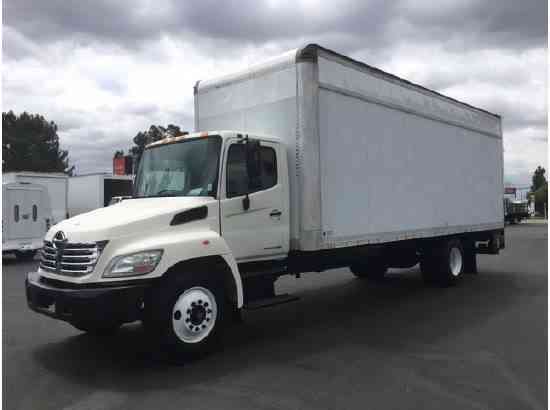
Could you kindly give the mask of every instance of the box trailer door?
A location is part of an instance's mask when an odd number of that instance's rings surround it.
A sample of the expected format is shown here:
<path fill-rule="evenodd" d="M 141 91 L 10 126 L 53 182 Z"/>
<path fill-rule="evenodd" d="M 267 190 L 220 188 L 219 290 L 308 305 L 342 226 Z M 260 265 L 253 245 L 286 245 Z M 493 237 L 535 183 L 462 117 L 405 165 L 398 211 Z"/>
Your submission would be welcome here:
<path fill-rule="evenodd" d="M 39 190 L 8 188 L 8 215 L 6 215 L 9 222 L 9 233 L 10 239 L 27 239 L 40 237 L 44 234 L 43 221 L 44 217 L 42 208 L 43 204 L 42 197 L 43 193 Z"/>

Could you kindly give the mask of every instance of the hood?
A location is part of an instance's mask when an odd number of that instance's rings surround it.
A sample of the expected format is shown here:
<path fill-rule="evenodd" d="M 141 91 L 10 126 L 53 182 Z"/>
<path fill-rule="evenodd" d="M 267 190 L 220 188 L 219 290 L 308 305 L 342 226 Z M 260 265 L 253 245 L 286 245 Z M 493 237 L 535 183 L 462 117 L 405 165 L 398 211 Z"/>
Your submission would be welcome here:
<path fill-rule="evenodd" d="M 208 197 L 158 197 L 156 198 L 138 198 L 125 200 L 116 204 L 84 213 L 63 221 L 51 228 L 46 236 L 46 240 L 50 240 L 56 232 L 63 230 L 70 242 L 79 242 L 105 240 L 132 234 L 155 231 L 168 228 L 173 216 L 182 211 L 204 205 L 217 204 L 216 198 Z"/>

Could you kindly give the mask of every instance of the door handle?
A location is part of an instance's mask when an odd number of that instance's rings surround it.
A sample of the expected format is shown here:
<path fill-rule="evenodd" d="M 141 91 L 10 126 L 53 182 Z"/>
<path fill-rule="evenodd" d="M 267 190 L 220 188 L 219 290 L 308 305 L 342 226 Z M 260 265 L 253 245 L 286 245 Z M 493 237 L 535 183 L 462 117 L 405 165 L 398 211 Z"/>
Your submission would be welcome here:
<path fill-rule="evenodd" d="M 282 212 L 276 209 L 270 212 L 272 213 L 269 214 L 271 218 L 276 217 L 280 217 L 282 214 Z"/>

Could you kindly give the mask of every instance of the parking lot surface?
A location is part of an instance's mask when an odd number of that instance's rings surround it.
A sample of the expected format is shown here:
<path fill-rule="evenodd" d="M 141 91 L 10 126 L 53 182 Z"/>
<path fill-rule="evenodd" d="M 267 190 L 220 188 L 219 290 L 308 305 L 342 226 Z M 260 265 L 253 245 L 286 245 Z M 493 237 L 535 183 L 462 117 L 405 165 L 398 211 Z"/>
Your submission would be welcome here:
<path fill-rule="evenodd" d="M 37 263 L 21 263 L 9 258 L 3 260 L 3 407 L 10 409 L 261 409 L 545 409 L 547 401 L 547 224 L 517 224 L 506 228 L 507 248 L 498 256 L 479 256 L 479 275 L 466 275 L 459 286 L 445 290 L 423 285 L 418 268 L 390 272 L 385 282 L 375 283 L 357 279 L 346 269 L 282 278 L 276 283 L 281 292 L 291 292 L 302 297 L 298 302 L 245 313 L 243 324 L 234 327 L 226 336 L 225 349 L 204 359 L 183 365 L 169 365 L 151 360 L 141 325 L 126 325 L 114 337 L 96 338 L 81 333 L 69 325 L 34 313 L 27 308 L 24 291 L 24 273 L 36 268 Z"/>

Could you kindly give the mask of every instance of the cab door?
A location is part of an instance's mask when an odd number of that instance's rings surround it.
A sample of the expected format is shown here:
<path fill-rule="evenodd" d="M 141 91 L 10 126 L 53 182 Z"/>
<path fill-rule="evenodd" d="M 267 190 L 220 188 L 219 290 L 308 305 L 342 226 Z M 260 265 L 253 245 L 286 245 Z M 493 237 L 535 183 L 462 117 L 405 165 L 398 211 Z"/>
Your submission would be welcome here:
<path fill-rule="evenodd" d="M 286 256 L 288 249 L 289 221 L 287 191 L 281 174 L 278 159 L 283 151 L 278 143 L 264 141 L 260 141 L 261 172 L 259 180 L 255 182 L 256 186 L 251 186 L 248 174 L 246 160 L 246 143 L 244 139 L 235 139 L 230 141 L 224 154 L 224 171 L 222 175 L 222 196 L 220 201 L 221 223 L 221 233 L 238 263 L 256 260 L 274 259 Z M 245 209 L 244 202 L 248 192 L 249 208 Z"/>

